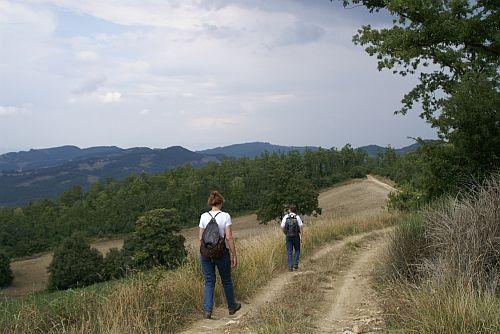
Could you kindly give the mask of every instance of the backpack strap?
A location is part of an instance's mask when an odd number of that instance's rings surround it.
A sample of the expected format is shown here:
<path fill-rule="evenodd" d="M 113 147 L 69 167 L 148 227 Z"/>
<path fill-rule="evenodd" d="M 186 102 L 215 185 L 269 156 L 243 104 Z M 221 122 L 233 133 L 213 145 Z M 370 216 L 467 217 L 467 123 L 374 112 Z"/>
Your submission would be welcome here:
<path fill-rule="evenodd" d="M 210 218 L 214 219 L 218 216 L 217 215 L 221 213 L 223 211 L 220 211 L 216 213 L 215 216 L 212 216 L 210 212 L 206 212 L 212 217 Z"/>

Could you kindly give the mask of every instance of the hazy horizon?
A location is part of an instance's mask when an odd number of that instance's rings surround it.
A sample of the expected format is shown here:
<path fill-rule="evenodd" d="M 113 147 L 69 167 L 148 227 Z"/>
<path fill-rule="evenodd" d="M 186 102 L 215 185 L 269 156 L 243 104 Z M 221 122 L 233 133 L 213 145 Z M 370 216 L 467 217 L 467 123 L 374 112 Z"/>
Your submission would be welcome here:
<path fill-rule="evenodd" d="M 34 1 L 0 2 L 0 39 L 3 49 L 0 58 L 0 153 L 68 145 L 78 146 L 165 147 L 178 145 L 195 150 L 239 143 L 260 141 L 287 146 L 305 146 L 340 147 L 349 142 L 355 147 L 372 144 L 400 147 L 413 143 L 408 137 L 435 138 L 435 131 L 418 116 L 418 109 L 405 116 L 394 116 L 403 95 L 415 85 L 416 78 L 395 76 L 388 71 L 378 72 L 375 58 L 367 56 L 362 47 L 353 45 L 352 36 L 364 23 L 379 26 L 389 25 L 392 19 L 383 13 L 369 14 L 364 8 L 344 9 L 339 1 L 319 0 L 266 1 L 262 0 L 184 0 L 131 2 L 54 0 Z"/>

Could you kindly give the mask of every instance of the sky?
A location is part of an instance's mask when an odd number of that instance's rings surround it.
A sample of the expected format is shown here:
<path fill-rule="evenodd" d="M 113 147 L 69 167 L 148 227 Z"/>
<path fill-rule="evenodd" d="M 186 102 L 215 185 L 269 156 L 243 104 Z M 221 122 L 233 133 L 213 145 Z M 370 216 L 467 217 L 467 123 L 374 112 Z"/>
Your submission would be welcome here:
<path fill-rule="evenodd" d="M 435 138 L 435 132 L 418 115 L 418 109 L 405 116 L 393 115 L 401 105 L 401 97 L 416 84 L 416 78 L 401 78 L 388 71 L 378 72 L 376 61 L 351 41 L 360 25 L 387 26 L 392 22 L 387 14 L 370 14 L 363 8 L 344 9 L 339 1 L 319 0 L 84 0 L 40 0 L 10 1 L 0 0 L 0 152 L 67 145 L 85 146 L 112 145 L 124 147 L 144 146 L 158 148 L 179 145 L 195 150 L 242 142 L 265 141 L 283 145 L 338 147 L 350 142 L 354 147 L 370 144 L 404 146 L 413 142 L 409 137 Z"/>

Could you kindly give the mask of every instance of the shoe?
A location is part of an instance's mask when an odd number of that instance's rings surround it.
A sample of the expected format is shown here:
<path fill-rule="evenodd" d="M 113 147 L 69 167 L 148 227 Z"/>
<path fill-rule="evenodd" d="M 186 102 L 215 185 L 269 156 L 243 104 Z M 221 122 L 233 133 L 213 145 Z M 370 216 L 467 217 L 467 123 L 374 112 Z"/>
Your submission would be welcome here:
<path fill-rule="evenodd" d="M 289 272 L 293 272 L 293 267 L 291 267 L 287 270 L 289 270 Z"/>
<path fill-rule="evenodd" d="M 298 270 L 298 265 L 296 265 L 292 268 L 295 270 Z"/>
<path fill-rule="evenodd" d="M 234 315 L 237 311 L 241 309 L 241 305 L 240 303 L 236 303 L 236 307 L 233 309 L 229 309 L 229 315 Z"/>
<path fill-rule="evenodd" d="M 211 319 L 211 316 L 212 312 L 210 311 L 205 311 L 204 314 L 204 318 L 207 319 Z"/>

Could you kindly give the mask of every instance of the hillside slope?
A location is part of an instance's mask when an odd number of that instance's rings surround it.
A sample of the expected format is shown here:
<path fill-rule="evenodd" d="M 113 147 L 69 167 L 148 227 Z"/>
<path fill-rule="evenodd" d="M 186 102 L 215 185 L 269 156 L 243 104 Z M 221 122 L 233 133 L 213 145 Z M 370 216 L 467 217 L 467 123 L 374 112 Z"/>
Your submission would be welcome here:
<path fill-rule="evenodd" d="M 373 216 L 379 213 L 386 200 L 389 190 L 370 179 L 357 179 L 321 192 L 319 198 L 319 204 L 323 209 L 323 213 L 319 218 L 323 220 L 340 218 Z M 52 258 L 52 253 L 45 253 L 26 259 L 19 260 L 12 263 L 15 278 L 12 286 L 6 289 L 0 290 L 0 295 L 15 297 L 44 289 L 48 280 L 48 275 L 46 269 Z M 275 229 L 277 226 L 274 222 L 267 225 L 259 224 L 255 214 L 235 218 L 233 221 L 234 235 L 237 241 L 248 239 L 258 236 Z M 103 253 L 113 247 L 121 247 L 124 241 L 120 239 L 98 242 L 92 245 Z M 198 228 L 184 229 L 183 234 L 186 238 L 188 243 L 195 243 L 197 239 Z"/>
<path fill-rule="evenodd" d="M 122 179 L 132 174 L 139 174 L 143 172 L 149 174 L 159 173 L 172 168 L 186 164 L 194 166 L 202 166 L 210 162 L 220 162 L 219 157 L 194 152 L 178 146 L 174 146 L 166 149 L 134 148 L 128 149 L 92 150 L 92 156 L 81 155 L 58 166 L 41 168 L 19 171 L 0 171 L 0 206 L 22 206 L 31 201 L 47 198 L 54 198 L 63 191 L 74 185 L 79 185 L 86 190 L 94 183 L 98 181 L 104 181 L 109 178 Z M 55 163 L 60 160 L 54 159 L 49 163 Z M 53 159 L 55 153 L 50 155 Z M 65 159 L 69 156 L 64 154 Z M 73 149 L 68 149 L 73 153 Z"/>
<path fill-rule="evenodd" d="M 197 152 L 204 154 L 212 154 L 210 155 L 219 154 L 224 155 L 230 157 L 239 158 L 244 157 L 253 158 L 260 155 L 265 152 L 272 153 L 286 153 L 292 151 L 297 151 L 302 153 L 306 151 L 306 149 L 315 150 L 319 147 L 308 147 L 286 146 L 276 145 L 266 142 L 251 142 L 249 143 L 235 144 L 227 146 L 203 150 Z"/>

